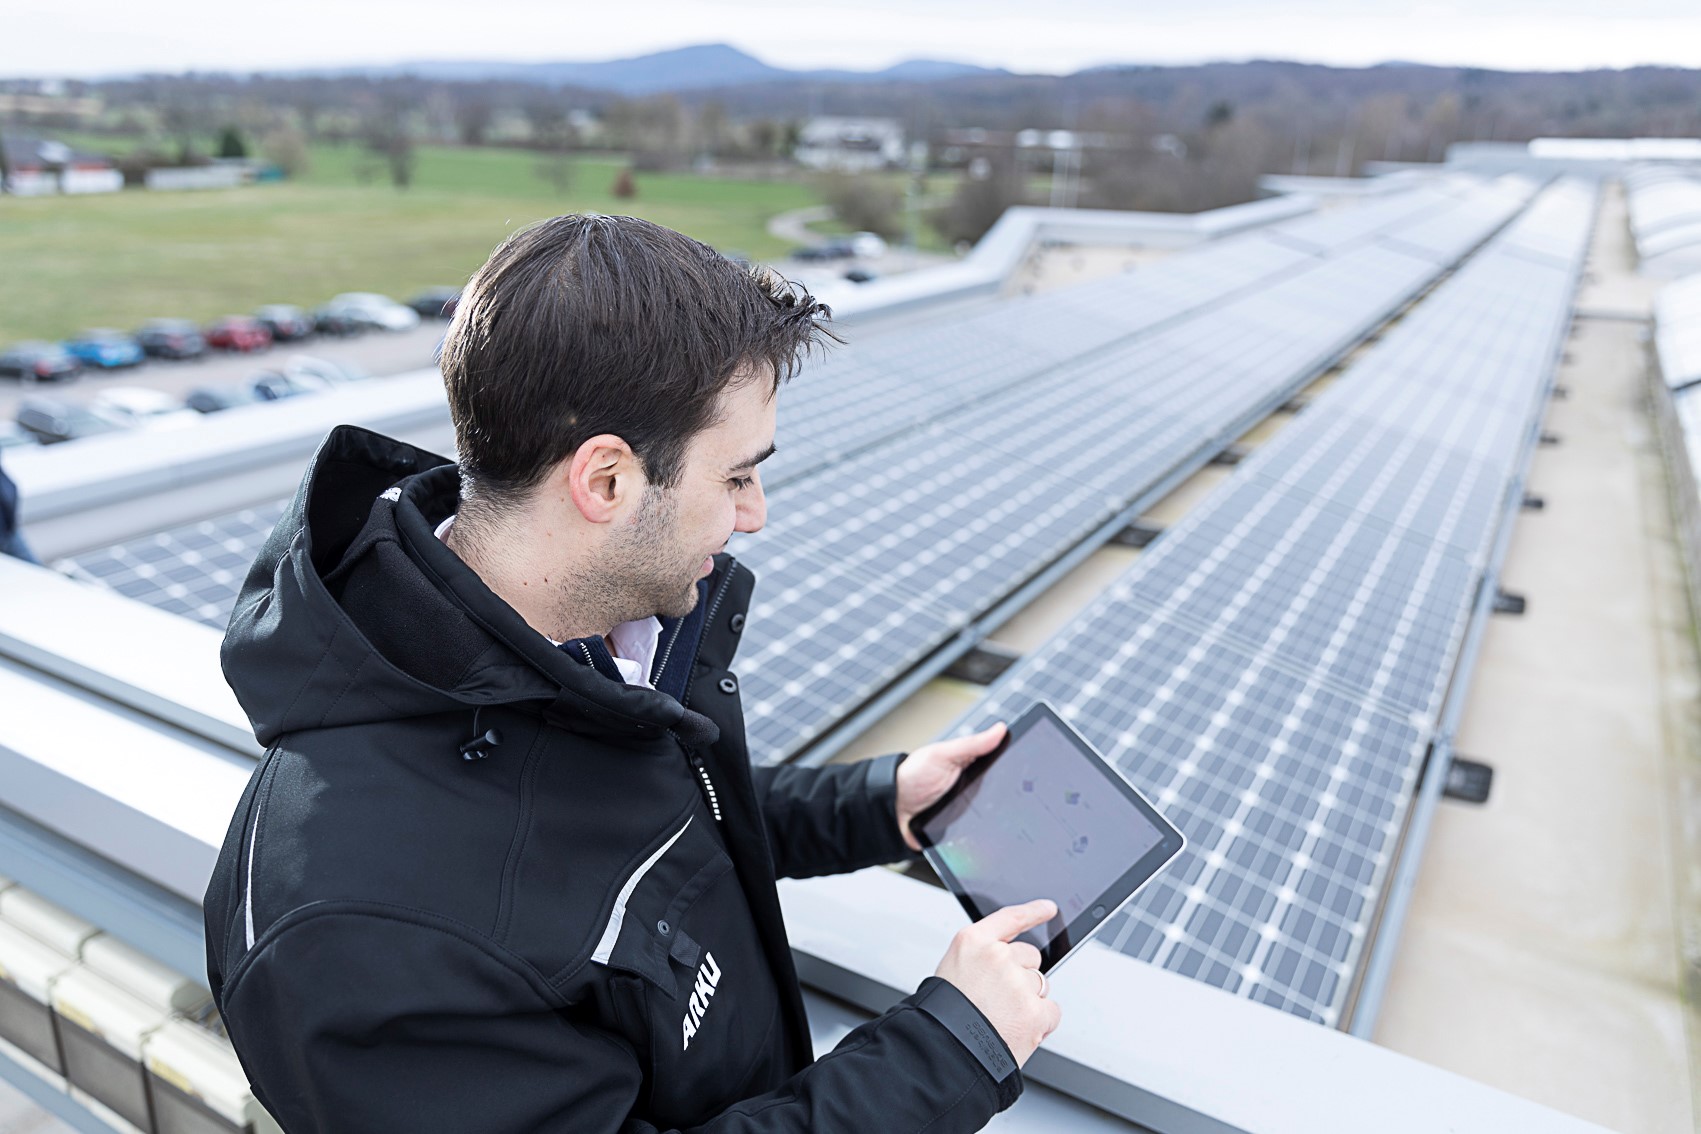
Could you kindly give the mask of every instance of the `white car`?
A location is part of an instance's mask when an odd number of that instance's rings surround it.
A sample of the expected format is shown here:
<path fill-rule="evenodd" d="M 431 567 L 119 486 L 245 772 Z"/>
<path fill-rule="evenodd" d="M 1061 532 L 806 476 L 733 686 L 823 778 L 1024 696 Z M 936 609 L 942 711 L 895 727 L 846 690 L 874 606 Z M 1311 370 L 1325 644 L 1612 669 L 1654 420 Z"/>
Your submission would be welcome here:
<path fill-rule="evenodd" d="M 888 250 L 887 242 L 875 232 L 858 232 L 848 240 L 854 257 L 861 259 L 870 259 L 884 256 Z"/>
<path fill-rule="evenodd" d="M 300 354 L 289 357 L 283 371 L 293 377 L 317 380 L 327 387 L 365 380 L 370 376 L 358 367 L 308 355 Z"/>
<path fill-rule="evenodd" d="M 146 388 L 118 386 L 105 389 L 91 402 L 90 409 L 101 416 L 128 427 L 152 430 L 185 428 L 200 421 L 200 415 L 187 407 L 180 401 L 160 391 Z"/>
<path fill-rule="evenodd" d="M 376 328 L 392 331 L 401 331 L 411 329 L 419 325 L 420 319 L 418 313 L 386 296 L 375 293 L 344 293 L 334 297 L 325 308 L 351 314 L 356 318 Z"/>

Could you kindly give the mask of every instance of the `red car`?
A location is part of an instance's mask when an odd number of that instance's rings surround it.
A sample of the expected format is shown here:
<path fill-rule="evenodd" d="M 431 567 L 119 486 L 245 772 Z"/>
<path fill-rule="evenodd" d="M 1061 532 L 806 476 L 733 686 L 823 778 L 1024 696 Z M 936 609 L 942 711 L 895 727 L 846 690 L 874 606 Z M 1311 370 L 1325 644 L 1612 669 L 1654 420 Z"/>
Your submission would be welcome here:
<path fill-rule="evenodd" d="M 272 344 L 272 333 L 257 320 L 246 316 L 228 316 L 209 325 L 205 333 L 205 338 L 209 346 L 220 349 L 248 352 L 266 349 Z"/>

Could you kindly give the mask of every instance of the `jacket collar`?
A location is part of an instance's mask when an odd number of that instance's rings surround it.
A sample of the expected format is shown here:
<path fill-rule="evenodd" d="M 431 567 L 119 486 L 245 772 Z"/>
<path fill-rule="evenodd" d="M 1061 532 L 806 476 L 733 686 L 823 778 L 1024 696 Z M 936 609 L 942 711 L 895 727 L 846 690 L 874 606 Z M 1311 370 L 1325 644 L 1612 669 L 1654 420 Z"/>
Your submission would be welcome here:
<path fill-rule="evenodd" d="M 625 684 L 600 637 L 573 640 L 559 647 L 530 626 L 458 556 L 434 536 L 437 525 L 458 506 L 459 472 L 452 467 L 421 474 L 403 482 L 395 507 L 397 532 L 420 566 L 463 613 L 558 684 L 545 712 L 551 722 L 575 732 L 603 735 L 629 733 L 646 736 L 672 731 L 713 740 L 713 724 L 684 710 L 681 699 L 659 689 Z M 522 696 L 513 700 L 530 701 L 538 698 Z M 681 693 L 685 680 L 676 679 Z"/>
<path fill-rule="evenodd" d="M 653 688 L 681 702 L 685 700 L 692 662 L 698 652 L 704 627 L 705 608 L 713 592 L 711 584 L 725 569 L 718 563 L 716 573 L 697 582 L 697 604 L 684 617 L 663 617 L 659 619 L 661 628 L 653 668 L 648 676 Z M 558 648 L 575 662 L 589 666 L 608 679 L 623 683 L 623 677 L 602 636 L 592 636 L 561 642 Z"/>
<path fill-rule="evenodd" d="M 648 735 L 681 730 L 700 737 L 714 730 L 705 720 L 687 721 L 681 696 L 613 681 L 562 652 L 531 627 L 433 534 L 437 524 L 458 506 L 459 470 L 446 459 L 365 430 L 344 426 L 332 431 L 313 458 L 299 491 L 251 569 L 233 614 L 222 655 L 227 676 L 264 744 L 289 731 L 355 724 L 480 705 L 535 703 L 559 726 L 581 732 Z M 738 568 L 726 557 L 709 581 L 712 594 L 719 575 Z"/>

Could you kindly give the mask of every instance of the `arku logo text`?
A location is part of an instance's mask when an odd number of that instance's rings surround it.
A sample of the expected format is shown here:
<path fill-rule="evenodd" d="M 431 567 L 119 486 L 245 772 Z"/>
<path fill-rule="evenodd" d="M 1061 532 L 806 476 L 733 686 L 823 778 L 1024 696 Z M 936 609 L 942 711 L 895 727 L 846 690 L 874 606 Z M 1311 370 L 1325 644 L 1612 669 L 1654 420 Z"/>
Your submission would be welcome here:
<path fill-rule="evenodd" d="M 682 1051 L 688 1050 L 693 1037 L 697 1034 L 710 1002 L 716 993 L 721 976 L 721 971 L 711 953 L 706 953 L 699 968 L 683 1021 L 683 1042 Z"/>

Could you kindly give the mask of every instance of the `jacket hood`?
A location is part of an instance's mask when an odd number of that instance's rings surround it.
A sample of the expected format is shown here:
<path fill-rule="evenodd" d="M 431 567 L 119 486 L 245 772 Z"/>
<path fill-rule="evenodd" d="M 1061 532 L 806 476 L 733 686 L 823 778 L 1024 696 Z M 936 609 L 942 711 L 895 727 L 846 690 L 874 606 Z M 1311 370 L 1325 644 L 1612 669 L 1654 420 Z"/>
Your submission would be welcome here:
<path fill-rule="evenodd" d="M 653 734 L 672 729 L 697 740 L 715 727 L 662 692 L 621 684 L 572 659 L 531 627 L 433 534 L 458 505 L 459 469 L 446 458 L 357 427 L 339 426 L 327 436 L 309 465 L 298 491 L 251 566 L 235 606 L 220 654 L 224 672 L 262 745 L 271 746 L 281 734 L 531 701 L 554 723 L 576 732 Z M 717 575 L 731 568 L 730 560 L 717 560 Z"/>

